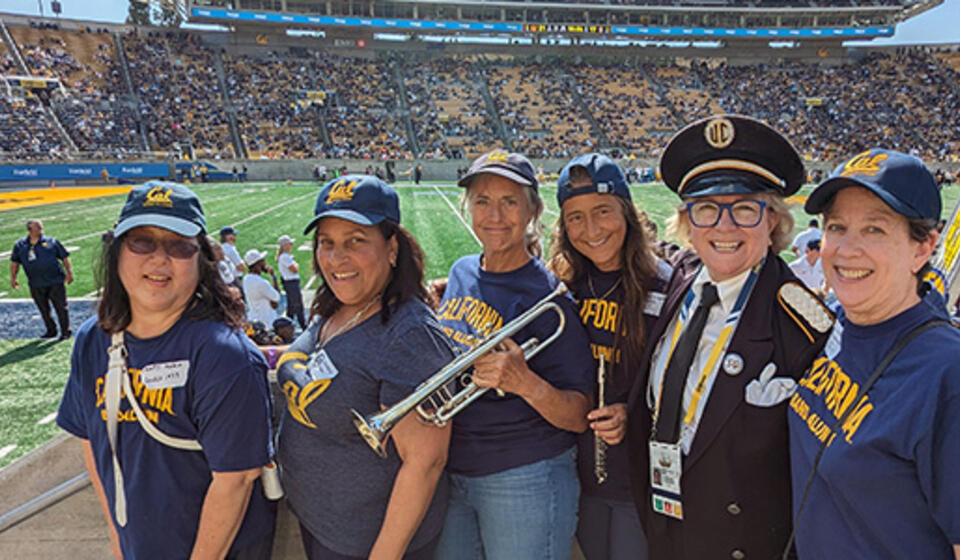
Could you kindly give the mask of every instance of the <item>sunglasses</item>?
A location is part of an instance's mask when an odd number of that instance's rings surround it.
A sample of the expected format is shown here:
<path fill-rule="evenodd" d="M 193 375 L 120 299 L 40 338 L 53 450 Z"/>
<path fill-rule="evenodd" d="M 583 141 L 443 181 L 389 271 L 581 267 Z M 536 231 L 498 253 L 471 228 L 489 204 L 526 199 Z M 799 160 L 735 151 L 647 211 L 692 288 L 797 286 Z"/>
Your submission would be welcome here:
<path fill-rule="evenodd" d="M 177 259 L 184 260 L 192 258 L 200 249 L 198 244 L 188 241 L 177 239 L 159 240 L 149 236 L 136 235 L 124 237 L 124 243 L 131 252 L 140 255 L 148 255 L 152 254 L 162 245 L 165 253 L 172 258 Z"/>

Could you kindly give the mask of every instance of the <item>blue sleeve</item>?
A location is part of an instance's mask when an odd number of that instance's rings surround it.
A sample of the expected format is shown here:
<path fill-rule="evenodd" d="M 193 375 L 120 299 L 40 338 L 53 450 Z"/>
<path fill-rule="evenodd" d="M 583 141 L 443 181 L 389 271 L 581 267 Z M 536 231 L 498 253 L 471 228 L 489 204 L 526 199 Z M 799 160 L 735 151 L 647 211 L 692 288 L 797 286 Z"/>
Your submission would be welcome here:
<path fill-rule="evenodd" d="M 69 252 L 65 248 L 60 241 L 55 239 L 54 241 L 57 255 L 57 258 L 61 260 L 69 256 Z"/>
<path fill-rule="evenodd" d="M 395 366 L 382 374 L 379 397 L 382 405 L 391 406 L 408 395 L 422 382 L 451 362 L 455 355 L 442 331 L 427 324 L 421 324 L 396 337 L 382 360 Z"/>
<path fill-rule="evenodd" d="M 529 368 L 558 389 L 577 391 L 588 395 L 595 391 L 595 362 L 591 354 L 588 336 L 581 322 L 572 300 L 566 297 L 558 300 L 564 313 L 565 327 L 560 336 L 530 361 Z M 542 328 L 537 331 L 539 340 L 543 341 L 552 334 L 553 329 L 544 332 Z M 553 313 L 549 313 L 550 320 L 548 325 L 556 326 Z M 522 344 L 527 339 L 515 339 L 515 343 Z M 548 322 L 536 321 L 537 326 Z"/>
<path fill-rule="evenodd" d="M 288 379 L 291 368 L 293 368 L 298 365 L 302 368 L 308 361 L 310 355 L 314 350 L 318 336 L 320 322 L 316 320 L 310 323 L 307 328 L 297 338 L 279 358 L 277 364 L 277 374 L 278 379 Z"/>
<path fill-rule="evenodd" d="M 198 439 L 212 471 L 239 471 L 263 466 L 272 459 L 272 437 L 270 421 L 270 407 L 265 361 L 254 348 L 247 348 L 239 338 L 245 335 L 235 333 L 230 338 L 231 346 L 219 352 L 210 348 L 204 351 L 210 357 L 199 364 L 195 370 L 199 376 L 195 391 L 193 415 L 198 428 Z M 229 368 L 229 371 L 203 371 L 204 367 Z"/>
<path fill-rule="evenodd" d="M 19 241 L 15 243 L 11 252 L 10 260 L 15 263 L 21 264 L 20 249 L 21 244 Z"/>
<path fill-rule="evenodd" d="M 82 353 L 86 341 L 82 329 L 78 334 L 71 356 L 71 363 L 70 372 L 58 410 L 56 418 L 57 425 L 71 434 L 84 439 L 89 439 L 87 428 L 85 420 L 82 375 L 84 361 Z M 88 401 L 97 397 L 92 392 L 88 397 Z"/>
<path fill-rule="evenodd" d="M 940 404 L 933 419 L 932 429 L 928 431 L 920 441 L 917 450 L 917 465 L 918 477 L 933 516 L 952 544 L 960 544 L 960 477 L 956 477 L 955 470 L 960 463 L 960 395 L 955 394 Z"/>

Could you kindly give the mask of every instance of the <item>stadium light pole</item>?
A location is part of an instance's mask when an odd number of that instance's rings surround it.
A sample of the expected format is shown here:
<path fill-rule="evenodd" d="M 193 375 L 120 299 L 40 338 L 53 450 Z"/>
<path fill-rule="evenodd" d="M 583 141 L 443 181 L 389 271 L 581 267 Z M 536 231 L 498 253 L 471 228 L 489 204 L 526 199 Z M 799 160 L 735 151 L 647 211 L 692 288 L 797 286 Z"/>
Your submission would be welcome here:
<path fill-rule="evenodd" d="M 44 18 L 43 2 L 42 0 L 38 0 L 38 5 L 41 19 L 43 16 Z"/>

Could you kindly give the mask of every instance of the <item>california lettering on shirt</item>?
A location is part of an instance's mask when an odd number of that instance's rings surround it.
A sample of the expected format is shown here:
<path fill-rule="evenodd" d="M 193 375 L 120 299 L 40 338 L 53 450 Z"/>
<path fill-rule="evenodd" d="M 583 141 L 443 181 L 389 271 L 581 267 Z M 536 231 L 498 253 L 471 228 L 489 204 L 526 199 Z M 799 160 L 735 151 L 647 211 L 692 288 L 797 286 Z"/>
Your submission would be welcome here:
<path fill-rule="evenodd" d="M 446 335 L 455 342 L 469 348 L 480 342 L 474 333 L 486 337 L 503 327 L 503 319 L 499 312 L 486 302 L 471 296 L 452 297 L 443 302 L 437 313 L 439 321 L 451 321 L 468 325 L 474 332 L 465 331 L 445 324 L 442 327 Z"/>
<path fill-rule="evenodd" d="M 620 304 L 616 302 L 595 297 L 590 298 L 583 298 L 579 303 L 579 315 L 582 323 L 589 331 L 593 330 L 614 334 L 615 336 Z M 612 347 L 591 341 L 590 344 L 593 358 L 598 360 L 602 354 L 607 363 L 620 363 L 621 351 L 617 351 L 615 356 Z"/>
<path fill-rule="evenodd" d="M 173 387 L 150 389 L 146 387 L 141 378 L 141 369 L 133 368 L 127 368 L 131 378 L 131 386 L 134 393 L 133 397 L 138 400 L 148 420 L 155 424 L 159 421 L 160 413 L 176 416 L 173 410 Z M 100 408 L 101 420 L 106 421 L 105 396 L 105 383 L 106 373 L 96 379 L 95 384 L 96 407 Z M 121 388 L 121 408 L 118 412 L 118 422 L 138 422 L 135 411 L 131 408 L 123 409 L 123 405 L 126 404 L 126 392 Z"/>
<path fill-rule="evenodd" d="M 808 389 L 810 397 L 822 402 L 830 414 L 830 418 L 824 418 L 812 411 L 809 402 L 804 399 L 800 391 L 794 394 L 790 402 L 791 411 L 804 421 L 812 434 L 822 442 L 826 441 L 828 446 L 832 444 L 837 434 L 832 431 L 836 423 L 850 407 L 854 407 L 839 430 L 847 444 L 853 444 L 853 438 L 863 422 L 874 408 L 868 395 L 860 395 L 860 384 L 852 380 L 836 362 L 826 357 L 822 356 L 815 360 L 805 377 L 798 382 L 800 387 Z"/>

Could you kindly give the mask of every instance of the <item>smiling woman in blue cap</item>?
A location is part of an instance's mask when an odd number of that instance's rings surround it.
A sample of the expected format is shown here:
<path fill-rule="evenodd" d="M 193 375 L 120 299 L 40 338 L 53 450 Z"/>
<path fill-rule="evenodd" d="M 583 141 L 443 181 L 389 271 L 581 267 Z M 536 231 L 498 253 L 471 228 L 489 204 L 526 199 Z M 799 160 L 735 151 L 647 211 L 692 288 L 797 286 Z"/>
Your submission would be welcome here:
<path fill-rule="evenodd" d="M 423 253 L 414 239 L 400 224 L 399 198 L 391 186 L 373 176 L 349 175 L 328 182 L 318 194 L 314 215 L 304 234 L 313 233 L 314 269 L 324 280 L 315 294 L 309 326 L 279 360 L 277 379 L 287 400 L 279 435 L 279 455 L 288 502 L 300 522 L 301 537 L 310 560 L 385 559 L 431 560 L 441 528 L 447 497 L 447 484 L 443 472 L 451 429 L 423 425 L 414 413 L 406 416 L 391 431 L 384 460 L 372 451 L 353 425 L 351 409 L 366 414 L 393 405 L 453 359 L 453 352 L 427 303 L 423 277 Z"/>
<path fill-rule="evenodd" d="M 451 498 L 436 559 L 478 560 L 569 559 L 575 530 L 579 491 L 575 455 L 576 434 L 586 430 L 593 382 L 593 365 L 586 336 L 569 295 L 552 298 L 560 306 L 565 322 L 561 335 L 528 362 L 520 346 L 532 337 L 545 342 L 560 324 L 556 313 L 543 314 L 505 342 L 476 361 L 470 377 L 480 387 L 502 390 L 487 392 L 455 416 L 448 469 L 451 475 Z M 539 261 L 539 217 L 543 209 L 534 168 L 524 155 L 496 150 L 476 159 L 458 184 L 465 189 L 465 201 L 475 235 L 482 244 L 482 253 L 465 256 L 453 264 L 437 316 L 454 342 L 465 352 L 552 293 L 560 281 Z"/>
<path fill-rule="evenodd" d="M 152 181 L 131 190 L 114 231 L 104 237 L 98 282 L 103 289 L 96 316 L 86 321 L 78 331 L 71 361 L 71 370 L 57 416 L 57 425 L 82 439 L 83 455 L 90 477 L 107 517 L 114 556 L 129 559 L 214 558 L 267 559 L 271 552 L 275 510 L 265 499 L 258 478 L 273 454 L 265 359 L 240 329 L 244 321 L 243 303 L 222 280 L 205 233 L 206 222 L 198 197 L 189 189 L 175 183 Z"/>
<path fill-rule="evenodd" d="M 650 557 L 697 560 L 705 558 L 773 558 L 784 549 L 790 530 L 790 494 L 786 410 L 791 391 L 825 341 L 833 319 L 817 298 L 798 281 L 778 253 L 788 246 L 794 223 L 783 199 L 799 190 L 805 174 L 801 159 L 789 141 L 761 121 L 737 115 L 719 115 L 691 124 L 671 139 L 660 160 L 663 181 L 682 198 L 670 225 L 674 235 L 690 247 L 702 263 L 669 294 L 661 315 L 667 323 L 647 362 L 641 364 L 628 426 L 632 488 L 650 548 Z"/>
<path fill-rule="evenodd" d="M 587 560 L 645 559 L 647 545 L 630 493 L 627 475 L 628 459 L 626 445 L 620 445 L 626 433 L 627 399 L 638 372 L 637 367 L 648 341 L 659 339 L 656 327 L 671 278 L 680 278 L 668 264 L 656 257 L 631 197 L 626 178 L 615 162 L 603 154 L 591 153 L 574 158 L 561 171 L 558 180 L 557 201 L 562 211 L 553 236 L 551 268 L 567 284 L 579 307 L 581 320 L 588 334 L 598 377 L 604 375 L 604 403 L 588 413 L 591 430 L 579 436 L 577 457 L 581 488 L 577 541 Z"/>
<path fill-rule="evenodd" d="M 949 353 L 960 347 L 960 331 L 949 324 L 943 297 L 922 280 L 937 242 L 936 226 L 941 214 L 941 198 L 935 179 L 919 158 L 876 147 L 853 157 L 841 165 L 811 193 L 804 207 L 809 214 L 823 214 L 824 232 L 821 251 L 824 275 L 842 307 L 830 339 L 792 398 L 789 419 L 797 551 L 801 559 L 835 558 L 856 559 L 897 558 L 960 559 L 960 481 L 955 472 L 960 460 L 960 367 Z"/>

